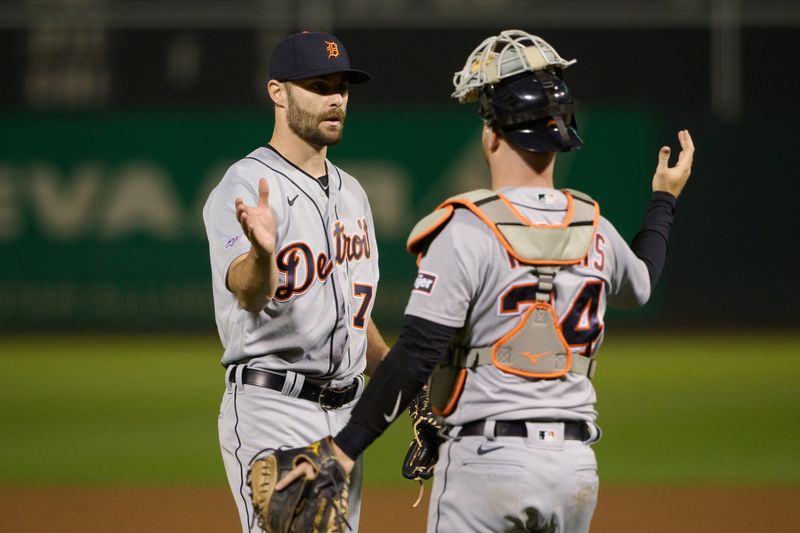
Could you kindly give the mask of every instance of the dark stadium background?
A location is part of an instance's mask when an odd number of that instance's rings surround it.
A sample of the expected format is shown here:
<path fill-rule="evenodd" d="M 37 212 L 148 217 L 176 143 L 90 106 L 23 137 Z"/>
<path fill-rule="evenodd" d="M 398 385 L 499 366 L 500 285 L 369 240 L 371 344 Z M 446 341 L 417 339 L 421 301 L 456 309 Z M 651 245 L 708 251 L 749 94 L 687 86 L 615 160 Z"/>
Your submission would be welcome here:
<path fill-rule="evenodd" d="M 602 489 L 592 532 L 684 532 L 792 531 L 800 477 L 795 420 L 800 413 L 800 309 L 797 304 L 800 225 L 797 196 L 800 107 L 800 3 L 792 0 L 235 0 L 0 0 L 0 365 L 0 531 L 99 531 L 236 531 L 236 519 L 219 454 L 215 423 L 223 377 L 211 297 L 208 251 L 200 211 L 208 192 L 229 165 L 269 139 L 273 115 L 264 94 L 270 49 L 287 34 L 303 29 L 333 32 L 346 44 L 353 64 L 373 74 L 373 83 L 352 88 L 343 143 L 329 149 L 329 158 L 359 178 L 370 196 L 380 248 L 381 279 L 373 316 L 392 341 L 415 273 L 414 259 L 403 250 L 406 236 L 415 221 L 448 195 L 489 184 L 479 148 L 480 123 L 475 109 L 450 99 L 452 76 L 479 41 L 504 29 L 519 28 L 544 37 L 566 58 L 579 60 L 565 75 L 575 97 L 584 150 L 558 156 L 556 185 L 583 190 L 599 200 L 602 211 L 630 241 L 646 204 L 659 146 L 669 143 L 677 153 L 676 131 L 689 128 L 697 148 L 692 177 L 678 204 L 666 269 L 651 301 L 643 310 L 607 313 L 595 384 L 604 439 L 596 445 Z M 408 424 L 398 423 L 367 452 L 364 532 L 421 531 L 426 510 L 410 508 L 417 488 L 399 479 L 399 464 L 410 438 Z"/>
<path fill-rule="evenodd" d="M 578 120 L 587 138 L 585 151 L 561 157 L 560 185 L 582 188 L 599 199 L 604 213 L 631 239 L 644 204 L 657 148 L 666 142 L 676 146 L 675 131 L 688 127 L 699 149 L 692 179 L 679 207 L 666 272 L 651 310 L 639 317 L 623 313 L 617 323 L 721 327 L 745 317 L 749 325 L 790 328 L 800 317 L 794 296 L 800 214 L 792 205 L 797 174 L 794 148 L 798 140 L 800 70 L 796 68 L 800 13 L 796 2 L 698 1 L 616 2 L 437 1 L 174 2 L 142 1 L 7 1 L 0 2 L 1 118 L 0 141 L 0 219 L 7 227 L 0 234 L 1 329 L 108 327 L 213 329 L 199 207 L 209 184 L 226 166 L 268 139 L 272 122 L 263 90 L 271 46 L 285 34 L 302 29 L 334 31 L 348 47 L 353 63 L 374 74 L 374 82 L 353 89 L 345 143 L 330 150 L 330 158 L 344 165 L 380 159 L 404 168 L 405 204 L 393 206 L 401 215 L 387 233 L 380 223 L 383 298 L 379 297 L 375 315 L 389 328 L 396 326 L 414 264 L 401 252 L 405 234 L 417 218 L 454 189 L 443 172 L 451 160 L 476 150 L 474 109 L 459 106 L 449 98 L 452 75 L 478 41 L 505 27 L 520 27 L 547 38 L 564 57 L 579 59 L 565 76 L 579 104 Z M 102 238 L 103 217 L 85 219 L 86 230 L 60 236 L 43 228 L 41 190 L 31 185 L 40 166 L 53 169 L 51 190 L 69 193 L 86 161 L 103 166 L 98 177 L 106 187 L 130 161 L 167 165 L 165 178 L 182 209 L 182 230 L 166 236 L 133 226 Z M 35 286 L 42 284 L 65 296 L 55 308 L 57 322 L 38 308 Z M 186 303 L 168 314 L 158 311 L 171 284 L 181 286 Z M 394 178 L 374 168 L 359 174 L 368 184 L 377 172 L 382 184 Z M 372 208 L 390 218 L 382 195 L 375 195 Z M 89 198 L 87 211 L 100 211 L 103 195 Z M 149 302 L 138 302 L 136 294 L 152 292 Z M 129 268 L 132 256 L 148 266 Z"/>

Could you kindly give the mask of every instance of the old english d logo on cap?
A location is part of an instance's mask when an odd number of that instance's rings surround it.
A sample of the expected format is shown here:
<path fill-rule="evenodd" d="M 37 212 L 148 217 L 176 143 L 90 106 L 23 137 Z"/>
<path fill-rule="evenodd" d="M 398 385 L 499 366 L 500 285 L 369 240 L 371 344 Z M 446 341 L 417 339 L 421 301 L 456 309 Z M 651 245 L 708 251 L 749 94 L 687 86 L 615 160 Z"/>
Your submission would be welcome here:
<path fill-rule="evenodd" d="M 337 73 L 341 73 L 350 84 L 369 82 L 370 76 L 366 72 L 351 68 L 347 50 L 345 46 L 335 36 L 320 32 L 303 32 L 288 36 L 275 47 L 272 54 L 270 65 L 269 78 L 281 81 L 291 81 L 305 79 Z"/>
<path fill-rule="evenodd" d="M 340 55 L 338 46 L 336 42 L 330 41 L 324 41 L 327 46 L 328 60 L 339 56 Z"/>

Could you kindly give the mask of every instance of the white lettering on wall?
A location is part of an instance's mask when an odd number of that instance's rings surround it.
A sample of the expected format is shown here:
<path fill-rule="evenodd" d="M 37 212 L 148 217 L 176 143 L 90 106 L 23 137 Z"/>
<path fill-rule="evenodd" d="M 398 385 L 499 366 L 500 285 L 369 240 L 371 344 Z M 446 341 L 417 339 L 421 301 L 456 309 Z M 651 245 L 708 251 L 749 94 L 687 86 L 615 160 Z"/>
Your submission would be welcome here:
<path fill-rule="evenodd" d="M 132 161 L 115 168 L 93 161 L 80 163 L 66 172 L 47 162 L 35 162 L 29 165 L 13 165 L 0 161 L 0 242 L 11 242 L 25 238 L 27 233 L 35 232 L 44 240 L 65 242 L 99 237 L 108 240 L 121 240 L 135 234 L 161 240 L 170 240 L 180 237 L 199 237 L 204 234 L 195 227 L 202 226 L 201 214 L 183 205 L 176 193 L 173 181 L 163 167 L 152 161 Z"/>
<path fill-rule="evenodd" d="M 133 233 L 145 234 L 168 240 L 179 236 L 182 229 L 181 225 L 184 214 L 169 178 L 161 167 L 147 162 L 139 162 L 126 165 L 119 171 L 108 194 L 102 221 L 101 236 L 113 239 Z"/>
<path fill-rule="evenodd" d="M 36 221 L 44 236 L 57 240 L 69 240 L 86 234 L 93 224 L 95 205 L 102 178 L 102 171 L 100 165 L 95 163 L 87 163 L 78 167 L 67 181 L 61 179 L 57 170 L 49 165 L 36 165 L 30 168 L 29 175 L 31 207 Z"/>

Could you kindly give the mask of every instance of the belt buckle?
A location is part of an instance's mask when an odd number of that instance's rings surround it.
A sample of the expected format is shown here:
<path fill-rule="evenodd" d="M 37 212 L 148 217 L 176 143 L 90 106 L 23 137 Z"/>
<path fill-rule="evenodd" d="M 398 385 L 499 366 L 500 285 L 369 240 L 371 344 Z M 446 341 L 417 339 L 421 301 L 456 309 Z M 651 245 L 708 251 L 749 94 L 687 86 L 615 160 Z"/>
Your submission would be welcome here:
<path fill-rule="evenodd" d="M 343 402 L 344 397 L 351 389 L 356 384 L 355 384 L 340 388 L 336 388 L 326 387 L 321 390 L 318 400 L 319 405 L 326 410 L 332 410 L 340 407 L 347 402 Z"/>

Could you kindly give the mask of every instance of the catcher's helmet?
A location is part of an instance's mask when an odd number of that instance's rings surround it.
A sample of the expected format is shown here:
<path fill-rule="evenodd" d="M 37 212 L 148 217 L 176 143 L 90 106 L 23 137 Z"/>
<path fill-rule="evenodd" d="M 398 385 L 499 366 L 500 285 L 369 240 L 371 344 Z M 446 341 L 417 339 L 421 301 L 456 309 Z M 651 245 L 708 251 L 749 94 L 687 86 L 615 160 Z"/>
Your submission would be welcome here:
<path fill-rule="evenodd" d="M 555 74 L 545 70 L 520 74 L 495 85 L 485 85 L 480 92 L 480 104 L 479 113 L 493 129 L 501 131 L 516 146 L 528 151 L 539 152 L 554 152 L 575 150 L 582 147 L 583 141 L 578 135 L 574 112 L 574 102 L 565 83 Z"/>
<path fill-rule="evenodd" d="M 583 143 L 578 134 L 574 114 L 574 102 L 562 77 L 562 70 L 577 61 L 566 61 L 547 43 L 540 38 L 518 30 L 508 30 L 495 37 L 488 38 L 471 53 L 463 69 L 454 75 L 455 90 L 452 96 L 463 102 L 480 101 L 479 113 L 493 129 L 500 131 L 516 146 L 527 151 L 540 152 L 570 151 L 581 148 Z"/>

